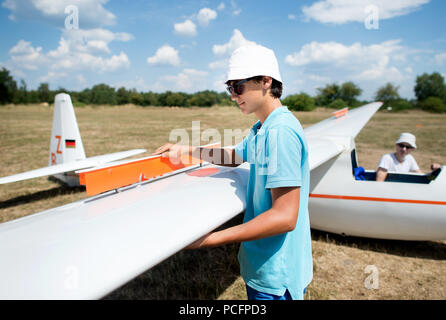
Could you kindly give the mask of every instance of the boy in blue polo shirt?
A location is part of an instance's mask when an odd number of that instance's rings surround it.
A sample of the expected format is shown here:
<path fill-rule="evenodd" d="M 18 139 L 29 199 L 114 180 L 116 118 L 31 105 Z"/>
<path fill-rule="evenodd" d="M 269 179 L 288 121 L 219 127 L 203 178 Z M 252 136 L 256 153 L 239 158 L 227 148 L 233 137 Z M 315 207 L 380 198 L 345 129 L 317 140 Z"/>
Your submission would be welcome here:
<path fill-rule="evenodd" d="M 254 113 L 258 119 L 247 137 L 233 149 L 229 148 L 218 149 L 222 153 L 221 161 L 214 161 L 213 152 L 201 152 L 203 148 L 165 144 L 154 153 L 176 158 L 181 154 L 199 152 L 202 159 L 218 165 L 234 166 L 246 161 L 250 163 L 250 173 L 244 219 L 243 223 L 217 232 L 209 233 L 192 244 L 188 248 L 210 247 L 235 242 L 241 242 L 238 257 L 242 276 L 246 284 L 248 299 L 303 299 L 304 291 L 312 279 L 312 262 L 311 239 L 308 210 L 309 180 L 308 148 L 303 129 L 299 122 L 287 108 L 281 105 L 282 81 L 274 51 L 258 45 L 250 45 L 235 50 L 230 59 L 226 83 L 232 99 L 237 102 L 243 114 Z M 226 164 L 224 159 L 230 159 Z"/>

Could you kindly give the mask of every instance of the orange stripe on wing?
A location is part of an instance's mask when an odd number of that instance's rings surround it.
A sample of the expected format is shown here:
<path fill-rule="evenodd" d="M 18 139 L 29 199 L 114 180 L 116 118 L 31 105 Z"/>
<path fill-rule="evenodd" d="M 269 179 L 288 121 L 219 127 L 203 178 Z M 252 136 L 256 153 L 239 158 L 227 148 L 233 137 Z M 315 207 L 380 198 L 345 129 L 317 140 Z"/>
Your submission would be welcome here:
<path fill-rule="evenodd" d="M 347 114 L 349 109 L 348 107 L 341 109 L 337 111 L 333 112 L 334 117 L 339 118 Z"/>
<path fill-rule="evenodd" d="M 355 196 L 337 195 L 315 194 L 310 194 L 310 197 L 317 198 L 333 199 L 352 200 L 370 201 L 383 202 L 403 203 L 420 204 L 445 205 L 446 205 L 446 201 L 436 201 L 422 200 L 400 199 L 387 198 L 369 197 Z"/>
<path fill-rule="evenodd" d="M 80 184 L 86 186 L 87 195 L 92 196 L 104 192 L 133 184 L 141 181 L 145 181 L 154 178 L 188 167 L 202 163 L 201 160 L 188 155 L 182 155 L 177 164 L 169 160 L 171 159 L 160 156 L 147 159 L 137 160 L 122 164 L 112 165 L 103 168 L 95 169 L 79 173 Z M 220 144 L 214 144 L 203 147 L 210 148 Z"/>

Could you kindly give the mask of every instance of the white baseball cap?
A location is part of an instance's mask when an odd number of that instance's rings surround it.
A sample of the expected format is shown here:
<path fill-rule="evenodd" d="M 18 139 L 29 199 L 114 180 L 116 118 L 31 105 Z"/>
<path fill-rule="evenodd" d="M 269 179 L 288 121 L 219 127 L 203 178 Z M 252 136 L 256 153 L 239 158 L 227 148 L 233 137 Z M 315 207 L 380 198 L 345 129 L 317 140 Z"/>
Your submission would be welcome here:
<path fill-rule="evenodd" d="M 282 82 L 279 70 L 278 62 L 274 53 L 272 50 L 260 45 L 248 45 L 240 47 L 233 52 L 229 61 L 229 69 L 227 74 L 226 81 L 233 80 L 244 79 L 256 76 L 269 76 L 278 81 Z"/>
<path fill-rule="evenodd" d="M 416 145 L 416 138 L 413 134 L 409 133 L 402 133 L 399 138 L 395 143 L 396 144 L 402 143 L 406 143 L 413 147 L 413 148 L 417 148 Z"/>

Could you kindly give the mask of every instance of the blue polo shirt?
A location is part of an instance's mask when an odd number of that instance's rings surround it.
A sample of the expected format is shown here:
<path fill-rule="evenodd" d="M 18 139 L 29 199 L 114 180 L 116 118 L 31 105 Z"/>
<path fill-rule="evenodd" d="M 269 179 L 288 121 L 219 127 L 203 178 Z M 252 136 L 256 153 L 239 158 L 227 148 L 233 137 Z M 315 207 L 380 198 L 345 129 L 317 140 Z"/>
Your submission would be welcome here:
<path fill-rule="evenodd" d="M 310 174 L 308 159 L 308 148 L 303 129 L 300 123 L 286 107 L 279 107 L 269 114 L 262 126 L 259 121 L 255 124 L 247 137 L 235 147 L 235 151 L 240 158 L 250 163 L 250 175 L 248 185 L 244 223 L 249 221 L 272 207 L 272 198 L 270 189 L 282 187 L 300 187 L 300 197 L 298 218 L 296 226 L 293 231 L 262 239 L 242 242 L 238 256 L 242 276 L 247 285 L 259 291 L 275 295 L 283 296 L 288 288 L 293 299 L 303 299 L 303 291 L 311 281 L 313 273 L 310 226 L 309 221 L 308 206 Z"/>

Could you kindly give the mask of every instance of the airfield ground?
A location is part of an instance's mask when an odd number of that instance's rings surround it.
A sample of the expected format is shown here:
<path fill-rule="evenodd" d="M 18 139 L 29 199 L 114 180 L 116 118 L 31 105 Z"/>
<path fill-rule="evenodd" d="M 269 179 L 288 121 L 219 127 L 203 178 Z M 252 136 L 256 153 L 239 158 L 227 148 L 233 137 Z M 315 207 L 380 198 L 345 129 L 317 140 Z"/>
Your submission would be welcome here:
<path fill-rule="evenodd" d="M 305 299 L 446 299 L 446 240 L 418 242 L 380 240 L 338 236 L 312 229 L 314 276 Z M 192 121 L 200 121 L 200 131 L 215 127 L 224 137 L 224 129 L 246 129 L 251 127 L 255 120 L 254 116 L 243 116 L 236 107 L 182 108 L 138 107 L 131 105 L 117 107 L 101 106 L 76 108 L 75 110 L 86 154 L 91 156 L 138 148 L 144 148 L 151 152 L 169 139 L 169 134 L 173 129 L 184 128 L 191 134 Z M 227 245 L 217 248 L 188 251 L 181 251 L 107 296 L 106 299 L 245 299 L 246 295 L 243 282 L 239 276 L 237 257 L 238 245 Z M 446 164 L 446 114 L 434 114 L 415 110 L 401 113 L 378 112 L 356 138 L 359 164 L 367 169 L 375 169 L 382 154 L 393 151 L 395 141 L 401 132 L 413 132 L 417 137 L 418 150 L 413 153 L 423 171 L 428 172 L 431 162 Z M 0 177 L 41 167 L 48 165 L 49 142 L 52 124 L 52 108 L 41 106 L 10 106 L 0 106 Z M 82 199 L 87 197 L 82 188 L 69 189 L 44 177 L 0 186 L 0 222 L 4 222 L 44 210 Z M 330 116 L 332 110 L 318 109 L 312 112 L 294 113 L 305 127 Z M 367 289 L 371 275 L 366 266 L 374 266 L 378 273 L 378 288 Z M 241 215 L 227 223 L 232 224 L 240 222 Z"/>

